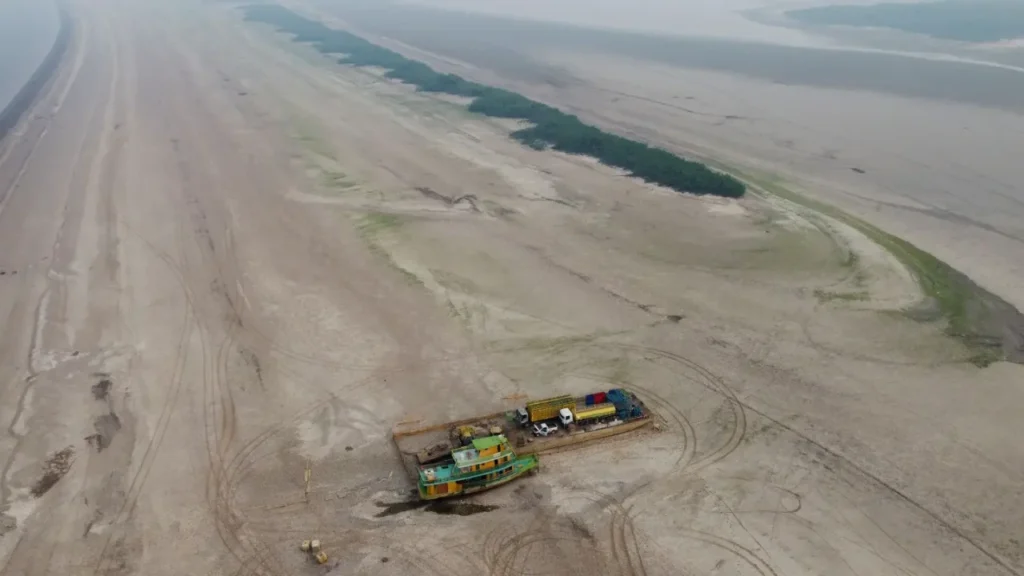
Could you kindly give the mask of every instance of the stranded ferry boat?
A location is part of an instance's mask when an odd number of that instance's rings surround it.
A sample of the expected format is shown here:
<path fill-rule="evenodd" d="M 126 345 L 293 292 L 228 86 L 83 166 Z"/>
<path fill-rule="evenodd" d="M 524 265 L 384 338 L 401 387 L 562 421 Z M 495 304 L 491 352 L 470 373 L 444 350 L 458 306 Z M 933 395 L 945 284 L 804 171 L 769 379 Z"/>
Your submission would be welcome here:
<path fill-rule="evenodd" d="M 420 498 L 428 500 L 468 494 L 502 485 L 536 468 L 538 464 L 538 457 L 533 454 L 518 457 L 504 434 L 473 439 L 470 445 L 453 449 L 450 457 L 442 461 L 420 468 L 418 482 Z"/>

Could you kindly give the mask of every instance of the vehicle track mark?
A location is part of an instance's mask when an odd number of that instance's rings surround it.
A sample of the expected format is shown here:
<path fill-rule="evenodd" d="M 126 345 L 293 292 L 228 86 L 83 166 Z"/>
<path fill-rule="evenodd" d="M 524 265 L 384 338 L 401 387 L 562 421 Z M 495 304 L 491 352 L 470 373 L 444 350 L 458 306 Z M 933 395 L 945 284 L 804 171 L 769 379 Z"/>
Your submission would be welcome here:
<path fill-rule="evenodd" d="M 728 402 L 734 416 L 729 436 L 726 441 L 707 454 L 696 457 L 697 435 L 685 413 L 670 401 L 649 388 L 631 383 L 616 382 L 600 375 L 589 373 L 577 373 L 582 376 L 603 381 L 613 386 L 619 386 L 641 393 L 644 400 L 657 409 L 657 414 L 670 422 L 682 437 L 682 446 L 671 471 L 660 478 L 692 475 L 707 467 L 728 457 L 741 443 L 747 428 L 746 415 L 735 394 L 717 375 L 701 365 L 680 355 L 655 348 L 615 343 L 598 343 L 589 346 L 638 354 L 648 361 L 666 360 L 687 369 L 684 373 L 672 373 L 699 384 Z M 647 572 L 632 516 L 630 501 L 650 488 L 659 479 L 655 478 L 632 487 L 618 498 L 595 492 L 603 508 L 610 510 L 609 537 L 612 555 L 622 574 L 629 576 L 646 576 Z M 740 544 L 716 536 L 723 544 L 728 543 L 736 549 L 744 549 Z"/>
<path fill-rule="evenodd" d="M 680 355 L 655 348 L 627 345 L 621 347 L 640 351 L 680 363 L 703 374 L 699 382 L 714 391 L 728 398 L 734 408 L 738 433 L 734 433 L 728 442 L 705 457 L 698 460 L 685 470 L 689 474 L 705 468 L 729 456 L 736 448 L 742 440 L 746 430 L 746 412 L 752 413 L 787 431 L 860 474 L 927 516 L 944 529 L 955 535 L 975 549 L 989 560 L 1013 576 L 1022 576 L 1021 572 L 965 532 L 915 500 L 899 489 L 845 457 L 792 427 L 743 401 L 717 377 L 713 373 Z"/>
<path fill-rule="evenodd" d="M 697 472 L 726 458 L 733 453 L 741 443 L 746 434 L 747 424 L 745 406 L 721 378 L 705 367 L 681 355 L 656 348 L 630 345 L 606 345 L 637 352 L 645 356 L 651 356 L 668 360 L 683 366 L 696 373 L 699 377 L 691 380 L 720 395 L 728 402 L 733 413 L 734 420 L 730 436 L 724 443 L 707 454 L 697 458 L 689 463 L 685 469 L 689 473 Z"/>
<path fill-rule="evenodd" d="M 580 560 L 567 557 L 568 567 L 559 567 L 557 571 L 588 576 L 611 574 L 605 562 L 599 560 L 604 549 L 597 546 L 595 535 L 569 518 L 570 526 L 564 530 L 555 526 L 551 516 L 543 512 L 520 531 L 508 526 L 503 526 L 489 532 L 484 539 L 482 555 L 489 569 L 490 576 L 500 576 L 530 574 L 548 574 L 550 571 L 538 572 L 527 571 L 525 563 L 532 558 L 538 562 L 535 547 L 556 547 L 566 544 L 582 548 Z M 621 503 L 621 499 L 595 490 L 580 490 L 577 494 L 597 505 L 600 510 L 609 510 L 611 518 L 608 528 L 609 553 L 619 576 L 646 576 L 646 571 L 631 514 Z"/>
<path fill-rule="evenodd" d="M 220 466 L 216 461 L 218 450 L 211 449 L 210 440 L 218 444 L 225 435 L 219 431 L 211 432 L 211 421 L 221 416 L 220 429 L 233 428 L 234 413 L 232 400 L 227 403 L 231 405 L 230 414 L 218 408 L 222 400 L 214 395 L 220 392 L 211 385 L 211 381 L 220 378 L 217 374 L 211 376 L 210 372 L 220 370 L 220 364 L 210 365 L 209 358 L 211 354 L 206 329 L 201 325 L 195 304 L 196 296 L 187 284 L 185 270 L 181 267 L 165 252 L 161 250 L 128 226 L 125 227 L 145 244 L 154 255 L 168 266 L 182 290 L 186 300 L 189 317 L 201 342 L 203 373 L 203 422 L 210 463 L 210 476 L 215 478 L 219 473 Z M 244 545 L 241 540 L 234 538 L 235 544 L 230 543 L 233 538 L 230 523 L 226 523 L 214 513 L 215 527 L 219 537 L 226 548 L 240 563 L 246 559 L 238 552 L 238 547 Z M 229 345 L 230 339 L 225 337 L 216 357 L 221 358 L 221 351 Z M 184 246 L 180 243 L 183 235 L 178 233 L 179 248 L 184 254 Z M 209 479 L 207 491 L 209 497 Z"/>
<path fill-rule="evenodd" d="M 611 520 L 609 524 L 609 535 L 612 553 L 620 569 L 620 573 L 626 576 L 647 576 L 647 574 L 630 510 L 622 504 L 625 499 L 636 494 L 640 490 L 637 490 L 620 500 L 609 496 L 605 501 L 606 507 L 611 509 Z"/>
<path fill-rule="evenodd" d="M 761 576 L 779 576 L 770 564 L 760 558 L 754 551 L 731 540 L 706 532 L 689 529 L 682 529 L 681 534 L 686 538 L 699 541 L 724 551 L 728 553 L 749 566 Z"/>
<path fill-rule="evenodd" d="M 132 514 L 143 487 L 161 446 L 183 385 L 184 373 L 188 357 L 187 346 L 195 328 L 192 300 L 180 271 L 171 260 L 157 250 L 157 255 L 168 265 L 177 280 L 185 298 L 182 313 L 182 328 L 176 349 L 174 365 L 167 393 L 153 434 L 148 442 L 139 466 L 130 483 L 125 500 L 112 521 L 111 525 L 119 525 L 126 521 Z M 109 569 L 110 563 L 107 554 L 114 536 L 113 530 L 105 540 L 93 572 L 98 575 Z M 156 248 L 140 237 L 152 250 Z"/>

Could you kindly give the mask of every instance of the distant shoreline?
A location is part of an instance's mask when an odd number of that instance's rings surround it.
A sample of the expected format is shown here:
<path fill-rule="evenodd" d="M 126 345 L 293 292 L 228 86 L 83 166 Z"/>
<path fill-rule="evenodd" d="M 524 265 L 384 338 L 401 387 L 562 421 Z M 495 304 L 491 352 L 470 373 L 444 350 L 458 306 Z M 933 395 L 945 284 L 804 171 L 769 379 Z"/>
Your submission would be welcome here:
<path fill-rule="evenodd" d="M 827 5 L 787 11 L 787 16 L 808 24 L 816 25 L 890 29 L 945 40 L 970 43 L 988 43 L 1020 40 L 1024 33 L 1024 4 L 1002 0 L 978 0 L 969 3 L 958 0 L 936 0 L 923 3 L 882 3 L 870 5 Z"/>
<path fill-rule="evenodd" d="M 536 62 L 528 62 L 527 53 L 538 54 L 545 52 L 605 54 L 668 65 L 675 68 L 703 70 L 733 74 L 777 84 L 861 91 L 1004 110 L 1019 114 L 1024 113 L 1024 103 L 1018 95 L 1024 92 L 1024 77 L 1014 64 L 997 64 L 977 61 L 978 52 L 964 52 L 958 56 L 914 54 L 900 51 L 810 47 L 703 38 L 661 36 L 639 33 L 598 30 L 544 22 L 527 22 L 498 17 L 405 7 L 399 10 L 382 5 L 369 8 L 353 7 L 334 5 L 327 10 L 360 29 L 477 66 L 501 65 L 503 75 L 527 74 L 519 79 L 531 80 L 525 70 L 536 66 Z M 559 74 L 557 67 L 548 67 L 553 78 Z"/>
<path fill-rule="evenodd" d="M 58 33 L 49 52 L 36 69 L 34 73 L 0 113 L 0 142 L 4 141 L 10 132 L 16 127 L 23 116 L 32 106 L 43 89 L 51 79 L 66 53 L 72 28 L 70 18 L 65 7 L 62 3 L 58 2 L 57 6 L 60 17 Z"/>

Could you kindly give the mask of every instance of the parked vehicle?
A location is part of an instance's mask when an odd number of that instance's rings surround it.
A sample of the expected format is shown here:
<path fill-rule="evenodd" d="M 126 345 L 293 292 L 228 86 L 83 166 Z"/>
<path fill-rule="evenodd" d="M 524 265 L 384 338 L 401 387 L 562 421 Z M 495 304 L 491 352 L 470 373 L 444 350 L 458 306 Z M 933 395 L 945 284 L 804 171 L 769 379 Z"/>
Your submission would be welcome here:
<path fill-rule="evenodd" d="M 558 426 L 553 424 L 549 425 L 548 423 L 541 423 L 533 425 L 533 432 L 535 436 L 546 437 L 558 431 Z"/>
<path fill-rule="evenodd" d="M 575 421 L 573 411 L 568 408 L 562 408 L 559 412 L 559 420 L 564 427 L 567 427 Z"/>
<path fill-rule="evenodd" d="M 579 397 L 567 395 L 531 402 L 516 410 L 518 422 L 524 426 L 557 419 L 564 428 L 574 423 L 581 425 L 617 419 L 624 421 L 635 419 L 644 416 L 642 404 L 636 401 L 633 395 L 621 389 L 612 389 L 606 392 L 598 392 Z"/>
<path fill-rule="evenodd" d="M 575 406 L 576 400 L 573 396 L 567 395 L 527 403 L 525 407 L 517 409 L 517 416 L 521 425 L 540 422 L 557 418 L 561 409 Z"/>
<path fill-rule="evenodd" d="M 559 419 L 563 426 L 567 426 L 574 422 L 578 424 L 585 424 L 606 419 L 611 419 L 615 417 L 617 410 L 615 405 L 611 403 L 603 403 L 592 405 L 582 405 L 576 404 L 572 409 L 566 408 L 559 411 Z"/>

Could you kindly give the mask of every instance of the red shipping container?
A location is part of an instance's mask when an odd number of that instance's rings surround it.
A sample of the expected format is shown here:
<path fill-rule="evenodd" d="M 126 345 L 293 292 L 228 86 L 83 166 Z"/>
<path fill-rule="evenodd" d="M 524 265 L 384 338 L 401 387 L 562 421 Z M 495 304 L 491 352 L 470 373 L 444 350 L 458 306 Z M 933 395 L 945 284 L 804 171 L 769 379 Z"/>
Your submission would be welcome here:
<path fill-rule="evenodd" d="M 603 392 L 598 392 L 594 393 L 594 403 L 597 404 L 606 403 L 606 393 L 602 391 Z"/>

